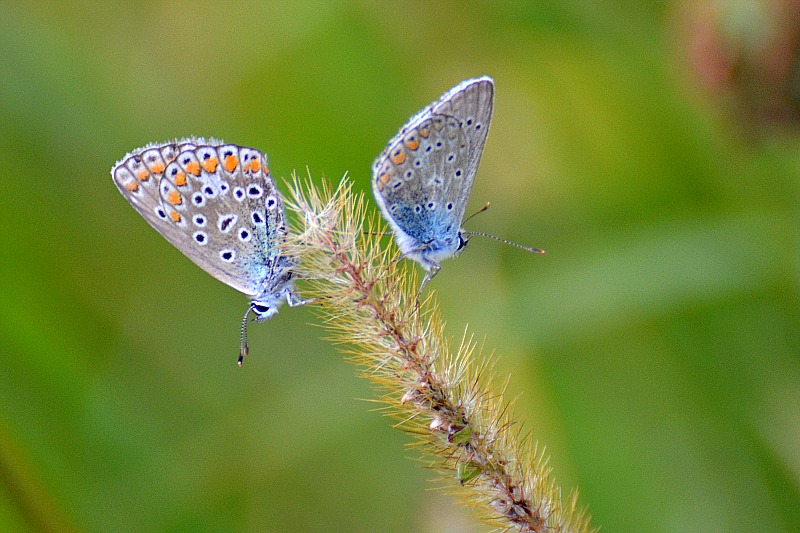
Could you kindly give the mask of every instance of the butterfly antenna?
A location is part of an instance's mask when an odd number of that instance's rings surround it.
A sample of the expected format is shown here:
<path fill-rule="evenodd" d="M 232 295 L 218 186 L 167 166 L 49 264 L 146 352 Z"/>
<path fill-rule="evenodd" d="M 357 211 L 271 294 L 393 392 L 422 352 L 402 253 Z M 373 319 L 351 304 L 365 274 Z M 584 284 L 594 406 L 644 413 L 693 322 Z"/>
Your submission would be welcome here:
<path fill-rule="evenodd" d="M 462 224 L 465 223 L 476 216 L 484 212 L 489 209 L 490 205 L 490 202 L 486 202 L 486 204 L 480 209 L 462 221 Z"/>
<path fill-rule="evenodd" d="M 531 253 L 545 254 L 546 252 L 540 249 L 523 245 L 498 237 L 494 235 L 481 232 L 465 231 L 463 233 L 471 237 L 474 236 L 478 236 L 487 237 L 504 243 L 508 245 L 523 249 Z"/>
<path fill-rule="evenodd" d="M 247 328 L 247 321 L 250 314 L 253 310 L 252 304 L 247 310 L 244 315 L 241 328 L 240 347 L 240 351 L 238 359 L 237 364 L 240 368 L 243 364 L 243 360 L 245 356 L 249 355 L 249 348 Z"/>

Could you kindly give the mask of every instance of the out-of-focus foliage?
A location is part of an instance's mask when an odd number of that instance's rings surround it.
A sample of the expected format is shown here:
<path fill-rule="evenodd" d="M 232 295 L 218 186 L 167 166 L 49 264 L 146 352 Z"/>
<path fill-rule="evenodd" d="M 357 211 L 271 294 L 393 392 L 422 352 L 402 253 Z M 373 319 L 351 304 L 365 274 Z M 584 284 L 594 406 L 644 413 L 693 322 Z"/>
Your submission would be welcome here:
<path fill-rule="evenodd" d="M 489 73 L 496 81 L 495 116 L 472 197 L 474 209 L 491 200 L 493 208 L 467 225 L 548 250 L 542 258 L 477 238 L 458 259 L 446 262 L 430 288 L 438 293 L 453 336 L 467 323 L 497 353 L 519 413 L 548 453 L 562 488 L 578 487 L 596 525 L 608 531 L 797 531 L 800 527 L 800 314 L 798 298 L 798 197 L 800 141 L 795 120 L 799 90 L 796 52 L 797 26 L 783 11 L 792 1 L 690 2 L 181 2 L 111 3 L 6 2 L 0 10 L 0 314 L 0 530 L 463 531 L 476 526 L 446 495 L 428 491 L 430 474 L 409 461 L 405 438 L 361 400 L 374 393 L 321 337 L 310 309 L 283 309 L 273 321 L 251 327 L 251 356 L 241 370 L 235 365 L 244 297 L 203 273 L 151 229 L 118 194 L 108 173 L 114 162 L 139 145 L 189 135 L 214 136 L 267 151 L 274 177 L 288 177 L 293 170 L 337 180 L 347 170 L 358 186 L 368 191 L 371 161 L 408 117 L 461 79 Z"/>

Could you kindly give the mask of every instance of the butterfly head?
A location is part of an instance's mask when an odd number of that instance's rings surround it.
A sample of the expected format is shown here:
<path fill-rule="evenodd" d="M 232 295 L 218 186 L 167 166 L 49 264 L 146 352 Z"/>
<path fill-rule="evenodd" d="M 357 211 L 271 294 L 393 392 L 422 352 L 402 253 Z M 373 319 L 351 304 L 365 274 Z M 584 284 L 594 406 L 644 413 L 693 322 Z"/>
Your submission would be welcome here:
<path fill-rule="evenodd" d="M 249 348 L 247 327 L 249 315 L 252 313 L 256 322 L 262 322 L 268 320 L 276 314 L 277 314 L 281 296 L 276 296 L 269 294 L 265 294 L 251 301 L 245 314 L 242 321 L 240 343 L 240 350 L 237 364 L 241 367 L 245 356 L 249 354 Z"/>
<path fill-rule="evenodd" d="M 268 320 L 274 316 L 278 311 L 278 302 L 276 301 L 267 302 L 263 301 L 253 301 L 251 304 L 251 308 L 254 315 L 255 321 L 260 322 Z"/>
<path fill-rule="evenodd" d="M 460 230 L 458 234 L 458 245 L 453 255 L 457 255 L 461 253 L 467 245 L 471 238 L 471 235 L 464 231 L 465 230 Z"/>

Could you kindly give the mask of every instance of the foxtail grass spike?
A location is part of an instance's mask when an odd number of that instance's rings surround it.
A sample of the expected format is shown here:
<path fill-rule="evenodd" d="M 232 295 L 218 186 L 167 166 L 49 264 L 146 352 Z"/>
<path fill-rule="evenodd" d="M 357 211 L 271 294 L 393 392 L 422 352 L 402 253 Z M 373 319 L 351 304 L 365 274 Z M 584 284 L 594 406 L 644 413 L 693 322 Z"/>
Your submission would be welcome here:
<path fill-rule="evenodd" d="M 513 417 L 512 406 L 503 399 L 504 381 L 497 380 L 493 370 L 499 359 L 479 357 L 471 335 L 466 331 L 455 349 L 445 334 L 445 325 L 433 290 L 428 292 L 417 307 L 417 277 L 409 262 L 398 262 L 399 253 L 393 245 L 382 247 L 383 224 L 362 194 L 354 193 L 347 177 L 335 188 L 329 185 L 316 186 L 295 177 L 287 208 L 296 231 L 291 235 L 286 249 L 299 261 L 298 274 L 306 280 L 303 290 L 316 300 L 315 308 L 332 340 L 382 393 L 378 400 L 400 429 L 415 437 L 414 446 L 441 476 L 442 486 L 472 508 L 483 521 L 501 531 L 546 532 L 592 532 L 588 515 L 578 507 L 576 492 L 563 498 L 545 458 L 530 438 L 521 436 L 521 426 Z"/>

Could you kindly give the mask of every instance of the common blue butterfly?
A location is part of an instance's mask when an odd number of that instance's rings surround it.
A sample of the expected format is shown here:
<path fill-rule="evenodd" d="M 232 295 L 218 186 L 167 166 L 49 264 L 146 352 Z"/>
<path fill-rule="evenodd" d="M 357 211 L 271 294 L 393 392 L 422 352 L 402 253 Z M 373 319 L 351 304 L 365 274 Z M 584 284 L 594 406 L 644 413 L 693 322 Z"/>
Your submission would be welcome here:
<path fill-rule="evenodd" d="M 271 318 L 285 299 L 290 306 L 303 305 L 293 288 L 293 262 L 282 250 L 287 233 L 282 199 L 269 173 L 266 155 L 255 149 L 225 143 L 216 139 L 188 138 L 172 142 L 147 145 L 128 154 L 114 166 L 111 172 L 114 182 L 127 201 L 165 238 L 210 275 L 250 297 L 251 301 L 243 319 L 238 365 L 249 351 L 247 339 L 247 319 L 252 312 L 257 322 Z"/>
<path fill-rule="evenodd" d="M 484 233 L 466 231 L 461 228 L 465 211 L 491 122 L 494 94 L 494 80 L 490 77 L 484 76 L 461 82 L 411 118 L 391 140 L 373 165 L 372 188 L 377 204 L 394 232 L 396 242 L 403 255 L 420 263 L 427 272 L 419 289 L 419 295 L 440 269 L 439 261 L 459 254 L 472 236 L 479 235 L 491 237 L 532 252 L 545 253 L 538 249 L 515 244 Z"/>

